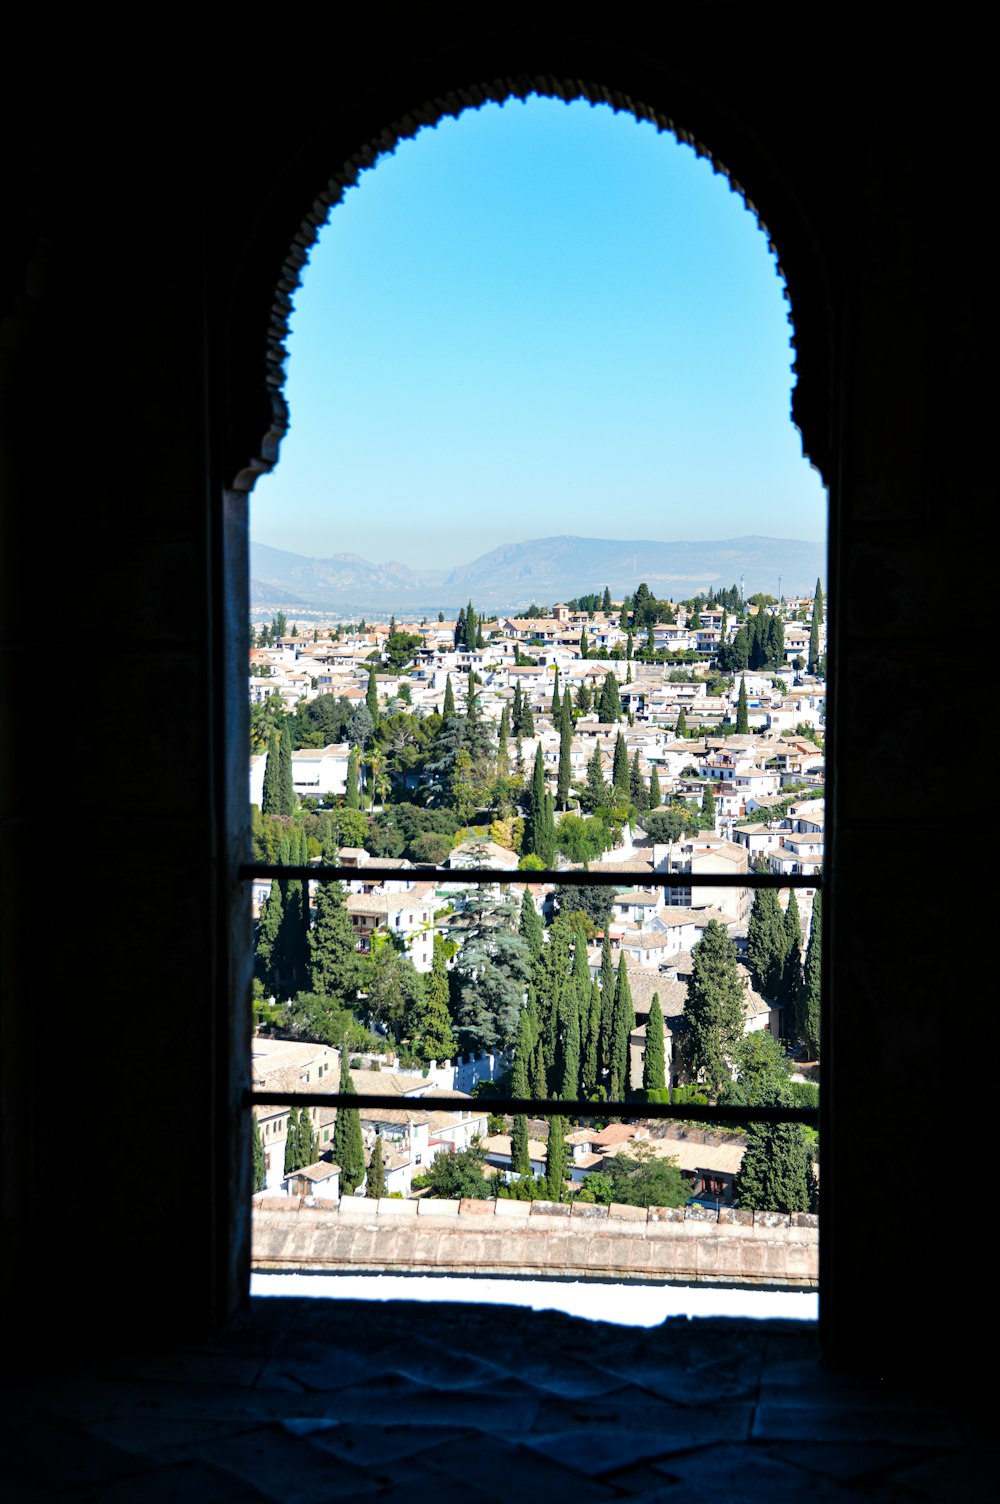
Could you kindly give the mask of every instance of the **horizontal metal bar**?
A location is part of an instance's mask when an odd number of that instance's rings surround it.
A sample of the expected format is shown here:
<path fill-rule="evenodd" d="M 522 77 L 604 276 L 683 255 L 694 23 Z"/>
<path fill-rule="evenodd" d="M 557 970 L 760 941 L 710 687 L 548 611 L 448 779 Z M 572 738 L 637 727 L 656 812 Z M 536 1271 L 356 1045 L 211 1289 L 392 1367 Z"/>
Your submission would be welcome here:
<path fill-rule="evenodd" d="M 243 1106 L 312 1106 L 374 1108 L 428 1112 L 445 1110 L 539 1117 L 613 1117 L 665 1119 L 738 1124 L 748 1122 L 781 1123 L 794 1121 L 818 1128 L 819 1111 L 814 1108 L 706 1106 L 687 1104 L 646 1103 L 617 1101 L 596 1102 L 584 1100 L 451 1096 L 436 1093 L 433 1097 L 408 1097 L 379 1093 L 267 1092 L 247 1089 L 243 1098 Z"/>
<path fill-rule="evenodd" d="M 638 874 L 611 870 L 582 871 L 578 870 L 496 871 L 489 869 L 393 868 L 366 868 L 245 863 L 238 868 L 238 879 L 271 878 L 286 881 L 316 880 L 322 882 L 358 881 L 380 883 L 387 880 L 431 882 L 437 884 L 511 884 L 521 886 L 538 883 L 571 886 L 590 886 L 632 888 L 718 887 L 723 888 L 821 888 L 821 875 L 754 873 L 739 875 L 727 873 L 658 873 Z"/>

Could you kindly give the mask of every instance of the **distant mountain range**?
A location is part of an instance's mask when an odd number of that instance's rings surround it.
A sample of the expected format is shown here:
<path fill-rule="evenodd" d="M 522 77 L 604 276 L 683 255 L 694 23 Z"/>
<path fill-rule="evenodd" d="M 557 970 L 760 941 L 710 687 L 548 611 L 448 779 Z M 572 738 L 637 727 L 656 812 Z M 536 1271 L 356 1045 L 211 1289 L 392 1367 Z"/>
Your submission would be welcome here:
<path fill-rule="evenodd" d="M 743 581 L 746 595 L 764 591 L 785 596 L 811 593 L 817 577 L 826 578 L 825 547 L 819 543 L 757 536 L 704 542 L 601 539 L 559 536 L 506 545 L 449 570 L 413 570 L 397 561 L 378 565 L 348 552 L 322 559 L 310 558 L 257 543 L 251 543 L 251 603 L 258 609 L 311 609 L 348 615 L 409 614 L 442 610 L 452 615 L 471 597 L 477 609 L 491 613 L 522 610 L 533 602 L 547 606 L 608 588 L 617 600 L 644 581 L 654 595 L 677 599 Z"/>

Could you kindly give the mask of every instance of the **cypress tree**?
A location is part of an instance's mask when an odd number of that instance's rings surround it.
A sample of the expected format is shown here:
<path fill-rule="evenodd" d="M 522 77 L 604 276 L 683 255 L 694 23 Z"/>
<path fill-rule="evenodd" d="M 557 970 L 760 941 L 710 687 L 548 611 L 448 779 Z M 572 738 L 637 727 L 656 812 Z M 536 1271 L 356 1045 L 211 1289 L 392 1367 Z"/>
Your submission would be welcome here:
<path fill-rule="evenodd" d="M 368 1166 L 365 1193 L 367 1199 L 382 1199 L 387 1195 L 386 1179 L 381 1136 L 377 1134 Z"/>
<path fill-rule="evenodd" d="M 630 1037 L 635 1025 L 635 1016 L 627 970 L 627 959 L 623 950 L 620 957 L 617 975 L 612 1030 L 609 1095 L 613 1099 L 624 1099 L 630 1092 Z"/>
<path fill-rule="evenodd" d="M 666 1085 L 665 1074 L 665 1045 L 663 1016 L 658 993 L 655 993 L 651 1001 L 646 1030 L 646 1043 L 643 1060 L 643 1087 L 647 1090 L 663 1089 Z"/>
<path fill-rule="evenodd" d="M 366 1169 L 360 1114 L 357 1108 L 341 1106 L 337 1108 L 333 1137 L 331 1147 L 334 1162 L 340 1167 L 341 1194 L 352 1195 L 364 1178 Z M 356 1095 L 349 1067 L 346 1040 L 341 1051 L 340 1094 Z"/>
<path fill-rule="evenodd" d="M 470 651 L 474 650 L 477 644 L 478 628 L 478 621 L 470 598 L 465 613 L 465 633 L 464 638 L 465 644 Z"/>
<path fill-rule="evenodd" d="M 634 655 L 634 638 L 632 632 L 628 630 L 626 644 L 626 655 L 627 661 L 632 662 Z"/>
<path fill-rule="evenodd" d="M 563 1193 L 563 1183 L 566 1177 L 568 1155 L 565 1139 L 566 1119 L 560 1116 L 555 1116 L 549 1120 L 549 1131 L 546 1158 L 546 1188 L 548 1200 L 561 1201 Z"/>
<path fill-rule="evenodd" d="M 709 1092 L 714 1096 L 731 1077 L 731 1064 L 744 1033 L 745 989 L 737 966 L 735 948 L 724 926 L 711 919 L 692 951 L 693 968 L 685 1008 L 688 1031 L 685 1041 L 685 1054 L 688 1070 L 696 1081 L 704 1081 Z"/>
<path fill-rule="evenodd" d="M 519 924 L 519 934 L 527 942 L 533 962 L 539 959 L 543 947 L 544 925 L 527 886 L 525 886 L 522 896 Z"/>
<path fill-rule="evenodd" d="M 609 614 L 612 608 L 612 603 L 609 586 L 605 586 L 602 601 L 602 613 Z"/>
<path fill-rule="evenodd" d="M 787 941 L 784 920 L 775 890 L 760 888 L 755 893 L 747 930 L 747 958 L 755 986 L 759 992 L 773 1002 L 780 1001 Z"/>
<path fill-rule="evenodd" d="M 466 695 L 466 718 L 471 724 L 478 719 L 478 709 L 476 695 L 476 684 L 474 671 L 470 663 Z"/>
<path fill-rule="evenodd" d="M 572 713 L 568 689 L 563 697 L 560 716 L 560 745 L 557 787 L 557 800 L 562 811 L 567 810 L 571 783 L 572 771 L 571 756 L 573 732 Z"/>
<path fill-rule="evenodd" d="M 559 1007 L 556 1072 L 558 1095 L 564 1100 L 572 1100 L 577 1096 L 580 1082 L 581 1050 L 579 1007 L 579 998 L 575 987 L 567 987 L 563 993 Z"/>
<path fill-rule="evenodd" d="M 310 932 L 308 949 L 310 991 L 321 995 L 349 1000 L 359 984 L 360 961 L 355 948 L 355 935 L 345 904 L 345 891 L 340 883 L 326 882 L 318 885 L 315 921 Z"/>
<path fill-rule="evenodd" d="M 265 815 L 278 815 L 283 813 L 281 806 L 281 777 L 278 731 L 273 725 L 269 734 L 263 782 L 261 812 Z"/>
<path fill-rule="evenodd" d="M 736 734 L 744 735 L 749 734 L 748 709 L 747 701 L 746 680 L 744 675 L 741 679 L 739 695 L 737 707 Z"/>
<path fill-rule="evenodd" d="M 411 1049 L 424 1062 L 435 1061 L 439 1062 L 455 1057 L 457 1048 L 453 1033 L 449 1004 L 450 991 L 445 958 L 444 944 L 439 935 L 434 934 L 432 970 L 421 978 L 421 991 L 411 1016 Z"/>
<path fill-rule="evenodd" d="M 450 673 L 446 674 L 446 683 L 442 711 L 442 724 L 455 714 L 455 702 L 453 688 Z"/>
<path fill-rule="evenodd" d="M 531 1095 L 538 1099 L 546 1097 L 548 1090 L 543 1041 L 540 1034 L 536 1039 L 532 1058 L 531 1075 Z"/>
<path fill-rule="evenodd" d="M 496 770 L 498 780 L 509 778 L 509 751 L 508 746 L 510 734 L 510 721 L 508 707 L 504 703 L 499 726 Z"/>
<path fill-rule="evenodd" d="M 581 659 L 586 660 L 589 655 L 589 647 L 585 625 L 581 630 L 580 649 L 580 655 Z"/>
<path fill-rule="evenodd" d="M 296 802 L 293 783 L 292 758 L 292 737 L 290 725 L 290 718 L 286 717 L 279 737 L 278 756 L 280 814 L 287 816 L 293 815 Z"/>
<path fill-rule="evenodd" d="M 519 1016 L 517 1040 L 515 1046 L 511 1082 L 511 1095 L 515 1098 L 526 1098 L 532 1095 L 529 1072 L 531 1066 L 534 1041 L 534 1032 L 531 1015 L 526 1005 Z M 527 1117 L 518 1113 L 513 1120 L 511 1140 L 512 1171 L 519 1175 L 526 1175 L 531 1173 L 528 1143 Z"/>
<path fill-rule="evenodd" d="M 529 810 L 525 823 L 522 848 L 526 853 L 533 853 L 541 859 L 546 867 L 550 867 L 554 858 L 554 823 L 550 801 L 546 796 L 544 765 L 542 750 L 540 742 L 536 748 L 531 790 L 529 798 Z"/>
<path fill-rule="evenodd" d="M 557 724 L 561 709 L 560 700 L 559 675 L 558 667 L 556 667 L 551 703 L 550 719 L 554 727 Z"/>
<path fill-rule="evenodd" d="M 630 768 L 629 785 L 630 797 L 637 810 L 643 811 L 649 808 L 649 794 L 641 774 L 639 752 L 638 747 L 634 753 Z"/>
<path fill-rule="evenodd" d="M 654 763 L 651 769 L 649 788 L 649 809 L 658 809 L 663 803 L 661 790 L 659 781 L 657 765 Z"/>
<path fill-rule="evenodd" d="M 707 782 L 704 787 L 700 815 L 700 825 L 702 829 L 715 831 L 716 815 L 716 806 L 711 784 Z"/>
<path fill-rule="evenodd" d="M 280 883 L 272 879 L 270 891 L 261 910 L 257 931 L 256 945 L 257 970 L 261 978 L 272 990 L 277 991 L 274 967 L 281 957 L 277 946 L 283 923 L 283 896 Z"/>
<path fill-rule="evenodd" d="M 284 1175 L 287 1176 L 299 1167 L 301 1163 L 299 1152 L 299 1110 L 293 1106 L 290 1110 L 286 1130 L 286 1134 L 284 1158 Z"/>
<path fill-rule="evenodd" d="M 589 712 L 591 708 L 591 696 L 590 691 L 585 682 L 581 682 L 575 696 L 577 708 L 580 710 L 581 714 L 585 714 Z"/>
<path fill-rule="evenodd" d="M 266 1161 L 259 1123 L 256 1112 L 251 1112 L 252 1132 L 252 1157 L 253 1195 L 266 1188 Z"/>
<path fill-rule="evenodd" d="M 746 1147 L 740 1169 L 734 1181 L 734 1202 L 741 1208 L 762 1211 L 788 1212 L 813 1210 L 816 1202 L 816 1185 L 809 1145 L 801 1123 L 783 1124 L 753 1124 L 746 1127 Z"/>
<path fill-rule="evenodd" d="M 622 733 L 618 732 L 614 749 L 612 782 L 617 802 L 627 802 L 630 794 L 630 771 L 626 744 Z"/>
<path fill-rule="evenodd" d="M 820 1048 L 821 989 L 822 921 L 821 890 L 817 889 L 813 901 L 810 929 L 805 961 L 798 1033 L 808 1049 L 811 1058 L 818 1059 Z"/>
<path fill-rule="evenodd" d="M 629 627 L 629 618 L 626 599 L 621 606 L 619 621 L 619 626 L 622 631 L 628 631 Z"/>
<path fill-rule="evenodd" d="M 617 677 L 610 671 L 605 678 L 601 694 L 599 709 L 599 716 L 602 723 L 609 724 L 619 722 L 622 718 L 622 712 Z"/>
<path fill-rule="evenodd" d="M 523 734 L 522 729 L 523 708 L 521 687 L 519 677 L 515 682 L 512 709 L 512 727 L 515 733 L 519 735 Z"/>
<path fill-rule="evenodd" d="M 591 811 L 607 806 L 609 802 L 609 793 L 603 771 L 603 757 L 599 743 L 595 742 L 594 750 L 588 762 L 587 773 L 587 803 Z"/>
<path fill-rule="evenodd" d="M 589 1001 L 587 1023 L 582 1045 L 583 1057 L 581 1069 L 583 1091 L 585 1095 L 593 1094 L 599 1084 L 600 1062 L 601 993 L 597 981 L 591 981 L 589 989 Z"/>
<path fill-rule="evenodd" d="M 373 727 L 377 727 L 379 722 L 379 714 L 378 693 L 374 662 L 370 667 L 365 702 L 372 720 Z"/>
<path fill-rule="evenodd" d="M 299 1143 L 298 1147 L 299 1161 L 296 1168 L 314 1164 L 317 1158 L 318 1140 L 313 1128 L 309 1107 L 305 1107 L 300 1111 L 299 1130 Z"/>
<path fill-rule="evenodd" d="M 349 752 L 344 803 L 346 809 L 360 810 L 359 779 L 359 755 L 357 747 L 352 745 Z"/>
<path fill-rule="evenodd" d="M 454 646 L 456 650 L 466 646 L 466 618 L 464 608 L 460 608 L 455 628 L 454 637 Z"/>
<path fill-rule="evenodd" d="M 686 736 L 687 728 L 686 717 L 684 707 L 680 706 L 675 729 L 675 736 L 679 738 Z"/>
<path fill-rule="evenodd" d="M 610 1065 L 616 984 L 612 955 L 610 937 L 606 932 L 602 944 L 600 981 L 601 1003 L 600 1046 L 600 1064 L 602 1069 L 608 1069 Z"/>
<path fill-rule="evenodd" d="M 782 1030 L 786 1039 L 793 1040 L 801 1012 L 800 994 L 802 989 L 801 921 L 795 890 L 791 888 L 784 916 L 785 946 L 781 991 L 782 1017 Z"/>

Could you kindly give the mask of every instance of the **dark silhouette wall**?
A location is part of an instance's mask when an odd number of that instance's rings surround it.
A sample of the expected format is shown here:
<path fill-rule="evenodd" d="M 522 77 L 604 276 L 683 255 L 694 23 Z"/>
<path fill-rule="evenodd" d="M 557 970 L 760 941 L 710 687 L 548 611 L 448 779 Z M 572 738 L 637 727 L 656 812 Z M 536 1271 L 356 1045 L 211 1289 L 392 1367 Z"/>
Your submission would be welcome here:
<path fill-rule="evenodd" d="M 883 1370 L 916 1364 L 932 1342 L 960 1357 L 975 1329 L 927 1295 L 932 1279 L 911 1229 L 894 1239 L 886 1209 L 961 1191 L 954 1139 L 925 1107 L 932 1091 L 970 1091 L 988 1054 L 986 946 L 964 939 L 984 910 L 971 883 L 957 917 L 931 868 L 941 836 L 964 861 L 978 833 L 967 794 L 977 762 L 947 730 L 984 727 L 989 606 L 984 537 L 993 499 L 983 287 L 981 85 L 973 48 L 946 23 L 925 40 L 851 25 L 842 7 L 813 7 L 807 43 L 801 10 L 763 4 L 639 5 L 586 6 L 502 12 L 438 4 L 273 20 L 274 32 L 212 44 L 173 15 L 156 46 L 90 31 L 16 39 L 7 56 L 0 346 L 0 671 L 3 694 L 0 835 L 3 1300 L 61 1342 L 164 1341 L 223 1323 L 244 1299 L 248 1268 L 247 1133 L 238 1100 L 248 1075 L 248 903 L 233 874 L 246 849 L 245 492 L 274 455 L 284 423 L 278 341 L 298 267 L 338 185 L 422 119 L 531 86 L 630 105 L 702 143 L 736 180 L 774 237 L 792 296 L 799 377 L 794 416 L 831 492 L 832 823 L 824 923 L 828 941 L 821 1265 L 824 1344 L 833 1359 Z M 983 1107 L 964 1102 L 959 1119 L 978 1156 L 986 1141 Z M 140 1273 L 150 1296 L 139 1311 L 121 1305 L 122 1268 Z M 857 1212 L 878 1209 L 877 1234 Z"/>

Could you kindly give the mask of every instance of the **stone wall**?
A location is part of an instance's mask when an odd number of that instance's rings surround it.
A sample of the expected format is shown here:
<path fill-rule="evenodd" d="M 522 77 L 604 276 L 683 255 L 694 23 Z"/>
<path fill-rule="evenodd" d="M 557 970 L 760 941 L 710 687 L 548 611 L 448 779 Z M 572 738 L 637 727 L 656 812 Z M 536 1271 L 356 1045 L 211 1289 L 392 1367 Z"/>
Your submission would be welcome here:
<path fill-rule="evenodd" d="M 818 1218 L 807 1214 L 754 1213 L 733 1208 L 648 1208 L 492 1200 L 371 1200 L 350 1197 L 334 1208 L 298 1198 L 262 1197 L 255 1199 L 252 1238 L 253 1266 L 259 1270 L 301 1269 L 352 1272 L 416 1272 L 690 1282 L 815 1289 L 818 1282 Z"/>

